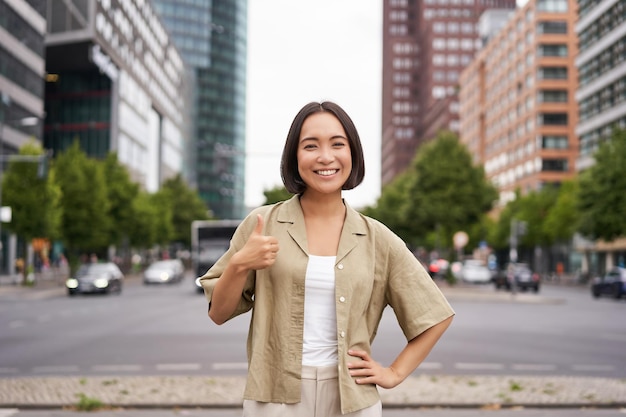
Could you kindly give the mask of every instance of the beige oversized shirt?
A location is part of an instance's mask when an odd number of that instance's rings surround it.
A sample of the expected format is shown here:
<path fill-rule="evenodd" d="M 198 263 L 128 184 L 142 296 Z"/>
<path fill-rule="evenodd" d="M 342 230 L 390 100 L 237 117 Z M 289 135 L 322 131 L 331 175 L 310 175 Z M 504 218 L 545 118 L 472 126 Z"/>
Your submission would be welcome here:
<path fill-rule="evenodd" d="M 384 309 L 390 305 L 407 340 L 411 340 L 429 328 L 454 314 L 453 310 L 431 278 L 403 241 L 380 222 L 360 214 L 346 205 L 347 213 L 339 244 L 335 267 L 335 290 L 337 321 L 339 387 L 342 413 L 348 413 L 371 406 L 380 399 L 376 385 L 357 385 L 349 374 L 347 363 L 355 358 L 348 355 L 348 349 L 360 349 L 369 353 Z M 261 402 L 296 403 L 300 401 L 304 310 L 305 274 L 308 261 L 308 251 L 304 219 L 298 195 L 287 201 L 257 208 L 244 219 L 234 234 L 228 251 L 200 280 L 210 303 L 214 286 L 231 257 L 243 247 L 256 225 L 256 213 L 262 214 L 265 220 L 264 234 L 277 237 L 280 247 L 276 261 L 272 267 L 250 272 L 234 317 L 253 309 L 247 344 L 249 368 L 244 398 Z"/>

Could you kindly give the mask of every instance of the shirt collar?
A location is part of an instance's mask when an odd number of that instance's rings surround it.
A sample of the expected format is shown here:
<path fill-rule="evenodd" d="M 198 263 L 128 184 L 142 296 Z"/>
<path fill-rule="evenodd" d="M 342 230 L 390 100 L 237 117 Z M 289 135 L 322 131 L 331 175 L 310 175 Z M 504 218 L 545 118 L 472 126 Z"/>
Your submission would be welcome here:
<path fill-rule="evenodd" d="M 288 232 L 303 250 L 308 254 L 308 249 L 306 243 L 306 232 L 303 213 L 298 194 L 282 203 L 278 209 L 277 220 L 280 223 L 289 223 Z M 367 236 L 367 225 L 365 220 L 361 214 L 349 206 L 347 202 L 343 200 L 346 207 L 346 216 L 340 240 L 337 256 L 337 262 L 346 255 L 357 245 L 359 236 Z"/>

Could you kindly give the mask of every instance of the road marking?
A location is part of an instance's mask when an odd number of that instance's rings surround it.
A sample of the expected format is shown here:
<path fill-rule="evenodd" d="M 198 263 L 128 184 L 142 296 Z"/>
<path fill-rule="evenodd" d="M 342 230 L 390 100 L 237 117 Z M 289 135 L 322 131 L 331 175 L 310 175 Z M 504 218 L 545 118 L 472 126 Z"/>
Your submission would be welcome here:
<path fill-rule="evenodd" d="M 456 363 L 455 368 L 463 370 L 501 370 L 505 368 L 502 364 L 488 363 Z"/>
<path fill-rule="evenodd" d="M 79 366 L 41 366 L 39 367 L 34 367 L 32 370 L 33 373 L 62 373 L 79 372 Z"/>
<path fill-rule="evenodd" d="M 608 365 L 572 365 L 572 369 L 576 371 L 587 372 L 610 372 L 615 370 L 614 366 Z"/>
<path fill-rule="evenodd" d="M 211 366 L 215 370 L 247 370 L 248 366 L 247 362 L 239 362 L 235 363 L 216 363 Z"/>
<path fill-rule="evenodd" d="M 22 327 L 25 325 L 25 321 L 21 320 L 10 321 L 9 326 L 11 328 L 17 328 Z"/>
<path fill-rule="evenodd" d="M 419 365 L 420 370 L 421 369 L 429 369 L 427 370 L 442 369 L 443 367 L 443 365 L 441 363 L 435 362 L 425 362 Z"/>
<path fill-rule="evenodd" d="M 520 371 L 552 371 L 556 370 L 556 366 L 555 365 L 543 364 L 513 364 L 512 369 Z"/>
<path fill-rule="evenodd" d="M 17 409 L 0 409 L 0 417 L 9 417 L 14 415 L 18 413 L 20 411 Z"/>
<path fill-rule="evenodd" d="M 157 364 L 156 366 L 157 370 L 162 371 L 188 371 L 197 370 L 201 369 L 201 365 L 197 363 L 191 363 L 187 364 Z"/>
<path fill-rule="evenodd" d="M 16 368 L 0 368 L 0 374 L 6 374 L 17 373 L 18 371 L 18 369 Z"/>
<path fill-rule="evenodd" d="M 94 365 L 91 369 L 96 372 L 132 372 L 139 371 L 143 368 L 139 365 Z"/>

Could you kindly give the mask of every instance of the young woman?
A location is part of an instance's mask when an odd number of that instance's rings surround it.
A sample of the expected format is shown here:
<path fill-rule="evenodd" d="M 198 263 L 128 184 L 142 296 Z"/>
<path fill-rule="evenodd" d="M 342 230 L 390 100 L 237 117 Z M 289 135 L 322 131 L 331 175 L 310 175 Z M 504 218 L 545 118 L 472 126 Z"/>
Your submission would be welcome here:
<path fill-rule="evenodd" d="M 234 234 L 229 250 L 201 279 L 209 304 L 209 316 L 217 325 L 253 309 L 247 345 L 249 368 L 244 397 L 244 417 L 287 416 L 338 416 L 381 417 L 382 407 L 377 387 L 393 388 L 409 376 L 426 357 L 451 322 L 454 312 L 431 278 L 401 239 L 379 222 L 358 213 L 342 199 L 342 190 L 352 189 L 362 182 L 364 175 L 364 158 L 358 133 L 351 119 L 341 107 L 331 102 L 312 102 L 302 107 L 293 121 L 284 147 L 281 164 L 281 175 L 286 188 L 295 195 L 289 200 L 255 209 L 242 222 Z M 408 342 L 391 365 L 384 367 L 371 357 L 371 346 L 384 309 L 390 305 Z"/>

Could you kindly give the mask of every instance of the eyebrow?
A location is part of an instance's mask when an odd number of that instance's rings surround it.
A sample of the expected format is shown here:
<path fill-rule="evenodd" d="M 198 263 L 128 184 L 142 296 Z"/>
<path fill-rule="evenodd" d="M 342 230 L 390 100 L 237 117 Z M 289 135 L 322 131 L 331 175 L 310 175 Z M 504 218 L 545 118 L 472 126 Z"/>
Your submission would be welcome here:
<path fill-rule="evenodd" d="M 336 139 L 343 139 L 347 141 L 348 139 L 347 137 L 340 134 L 337 134 L 330 137 L 331 140 Z M 299 141 L 301 142 L 309 140 L 312 140 L 319 141 L 319 138 L 314 136 L 306 136 L 308 137 L 304 137 Z"/>

